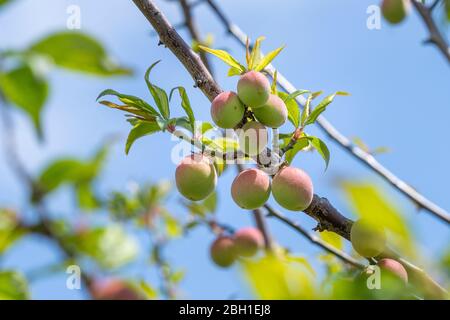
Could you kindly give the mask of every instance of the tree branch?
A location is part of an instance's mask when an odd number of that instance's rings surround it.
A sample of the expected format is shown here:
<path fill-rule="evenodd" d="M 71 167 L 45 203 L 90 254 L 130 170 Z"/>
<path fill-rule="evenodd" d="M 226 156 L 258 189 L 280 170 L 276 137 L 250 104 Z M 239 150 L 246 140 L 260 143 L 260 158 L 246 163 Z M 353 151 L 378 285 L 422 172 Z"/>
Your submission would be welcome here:
<path fill-rule="evenodd" d="M 179 0 L 179 4 L 180 4 L 185 21 L 185 24 L 190 34 L 192 39 L 201 45 L 203 42 L 199 32 L 192 15 L 192 5 L 195 5 L 195 3 L 189 4 L 187 0 Z M 199 54 L 202 61 L 206 67 L 212 75 L 212 69 L 207 55 L 205 51 L 200 51 Z"/>
<path fill-rule="evenodd" d="M 420 207 L 426 210 L 448 224 L 450 224 L 450 214 L 445 210 L 424 196 L 377 161 L 375 157 L 352 143 L 351 140 L 341 133 L 324 117 L 320 116 L 316 122 L 319 126 L 329 137 L 353 156 L 380 176 Z M 231 22 L 213 0 L 205 0 L 227 30 L 241 45 L 245 47 L 248 36 L 235 24 Z M 297 90 L 277 69 L 277 82 L 280 87 L 290 94 Z M 304 106 L 306 102 L 305 97 L 299 96 L 295 98 L 299 105 Z M 275 68 L 270 64 L 266 70 L 273 75 Z"/>
<path fill-rule="evenodd" d="M 217 85 L 200 59 L 191 49 L 171 26 L 166 18 L 152 0 L 133 0 L 133 1 L 157 32 L 160 36 L 161 41 L 166 45 L 185 67 L 191 75 L 194 80 L 199 79 L 209 79 L 202 82 L 201 89 L 211 101 L 221 91 L 220 87 Z M 350 239 L 350 230 L 353 222 L 349 219 L 345 217 L 325 199 L 315 195 L 311 206 L 304 211 L 319 223 L 317 229 L 321 231 L 326 230 L 334 232 L 340 235 L 346 239 Z M 409 265 L 404 263 L 405 268 L 414 275 L 417 275 L 417 279 L 421 279 L 432 288 L 434 296 L 442 297 L 446 292 L 433 280 L 424 272 L 419 275 L 418 271 L 421 268 L 411 268 L 412 264 Z M 416 277 L 411 278 L 416 279 Z"/>
<path fill-rule="evenodd" d="M 283 222 L 298 232 L 306 238 L 312 243 L 317 246 L 334 255 L 341 260 L 346 263 L 354 267 L 362 269 L 366 266 L 355 259 L 346 253 L 336 248 L 315 235 L 315 234 L 309 232 L 297 223 L 290 220 L 281 213 L 268 204 L 264 206 L 266 208 L 269 214 L 268 217 L 272 216 Z"/>
<path fill-rule="evenodd" d="M 440 1 L 435 1 L 430 7 L 426 7 L 425 5 L 418 1 L 412 0 L 412 4 L 424 22 L 429 32 L 429 38 L 424 43 L 430 43 L 435 45 L 439 49 L 446 59 L 449 64 L 450 62 L 450 48 L 446 40 L 442 34 L 439 30 L 433 18 L 432 13 L 433 10 Z"/>

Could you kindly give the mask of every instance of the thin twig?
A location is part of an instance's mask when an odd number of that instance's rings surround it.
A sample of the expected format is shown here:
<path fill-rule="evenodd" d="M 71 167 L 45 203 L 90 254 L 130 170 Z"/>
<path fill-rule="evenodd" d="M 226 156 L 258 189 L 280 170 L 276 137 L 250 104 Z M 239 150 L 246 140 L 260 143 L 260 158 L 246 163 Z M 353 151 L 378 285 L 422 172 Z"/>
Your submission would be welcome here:
<path fill-rule="evenodd" d="M 340 250 L 326 242 L 312 233 L 303 228 L 300 224 L 292 221 L 286 217 L 281 213 L 268 204 L 264 206 L 266 208 L 270 216 L 276 217 L 279 220 L 283 222 L 301 234 L 306 238 L 312 243 L 317 246 L 334 255 L 341 260 L 353 266 L 362 269 L 366 266 L 355 259 L 346 253 Z"/>
<path fill-rule="evenodd" d="M 320 128 L 334 141 L 346 150 L 353 156 L 367 166 L 401 192 L 407 197 L 414 202 L 417 206 L 426 210 L 448 224 L 450 224 L 450 214 L 444 209 L 440 207 L 420 193 L 385 167 L 372 155 L 351 142 L 352 141 L 340 132 L 324 117 L 320 116 L 317 121 Z M 227 30 L 241 45 L 245 47 L 248 36 L 235 24 L 231 22 L 213 0 L 205 0 Z M 297 90 L 277 69 L 277 82 L 289 95 Z M 295 98 L 301 107 L 305 105 L 306 99 L 300 95 Z M 273 66 L 269 65 L 266 70 L 273 75 L 275 70 Z M 447 54 L 450 55 L 447 48 Z M 418 4 L 414 0 L 413 3 Z"/>
<path fill-rule="evenodd" d="M 450 62 L 450 48 L 446 40 L 440 31 L 435 22 L 432 15 L 432 11 L 439 2 L 438 0 L 429 7 L 427 7 L 419 1 L 411 0 L 412 4 L 424 22 L 429 32 L 429 38 L 424 42 L 433 44 L 440 50 L 446 59 L 449 64 Z"/>

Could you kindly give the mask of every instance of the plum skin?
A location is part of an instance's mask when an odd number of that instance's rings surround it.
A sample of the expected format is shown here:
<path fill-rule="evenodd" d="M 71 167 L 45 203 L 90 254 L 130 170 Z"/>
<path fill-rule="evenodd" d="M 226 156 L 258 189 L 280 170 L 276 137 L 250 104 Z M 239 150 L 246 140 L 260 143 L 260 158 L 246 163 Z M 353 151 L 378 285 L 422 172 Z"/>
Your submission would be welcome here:
<path fill-rule="evenodd" d="M 406 270 L 402 264 L 395 260 L 393 259 L 386 258 L 379 260 L 377 264 L 380 268 L 381 269 L 388 272 L 401 279 L 405 284 L 408 283 L 408 274 Z"/>
<path fill-rule="evenodd" d="M 234 235 L 234 238 L 236 249 L 237 254 L 243 257 L 252 257 L 263 247 L 264 243 L 264 239 L 260 231 L 255 228 L 249 227 L 238 230 Z"/>
<path fill-rule="evenodd" d="M 383 16 L 386 20 L 392 24 L 397 24 L 403 21 L 409 12 L 410 10 L 410 4 L 409 0 L 383 0 L 381 6 Z"/>
<path fill-rule="evenodd" d="M 249 71 L 242 75 L 238 83 L 237 88 L 239 99 L 246 105 L 254 109 L 260 107 L 266 103 L 269 98 L 270 92 L 270 84 L 268 80 L 261 72 L 253 71 Z"/>
<path fill-rule="evenodd" d="M 244 115 L 245 110 L 244 106 L 237 96 L 234 92 L 229 91 L 227 92 L 223 92 L 216 96 L 212 103 L 211 108 L 211 116 L 215 124 L 219 127 L 225 129 L 230 129 L 236 127 L 241 121 Z"/>
<path fill-rule="evenodd" d="M 372 224 L 366 220 L 361 219 L 354 222 L 351 229 L 350 235 L 350 239 L 353 247 L 356 252 L 362 256 L 367 258 L 376 257 L 384 251 L 386 243 L 386 235 L 384 229 L 378 226 Z"/>
<path fill-rule="evenodd" d="M 185 157 L 176 168 L 175 177 L 177 189 L 186 198 L 193 201 L 198 201 L 207 198 L 215 189 L 217 182 L 217 176 L 215 168 L 210 159 L 203 155 L 199 154 L 192 154 L 192 155 Z"/>
<path fill-rule="evenodd" d="M 312 181 L 308 175 L 303 170 L 293 167 L 288 166 L 281 169 L 274 177 L 272 183 L 272 193 L 275 199 L 280 205 L 286 209 L 294 211 L 302 211 L 308 208 L 313 199 L 314 193 Z"/>
<path fill-rule="evenodd" d="M 264 125 L 271 128 L 277 128 L 281 126 L 286 122 L 288 115 L 287 109 L 286 105 L 282 99 L 276 95 L 271 94 L 267 102 L 259 108 L 252 110 L 257 120 Z"/>
<path fill-rule="evenodd" d="M 213 242 L 210 248 L 210 254 L 211 258 L 216 265 L 220 267 L 225 268 L 230 267 L 234 263 L 236 259 L 235 244 L 234 240 L 230 237 L 221 235 Z"/>

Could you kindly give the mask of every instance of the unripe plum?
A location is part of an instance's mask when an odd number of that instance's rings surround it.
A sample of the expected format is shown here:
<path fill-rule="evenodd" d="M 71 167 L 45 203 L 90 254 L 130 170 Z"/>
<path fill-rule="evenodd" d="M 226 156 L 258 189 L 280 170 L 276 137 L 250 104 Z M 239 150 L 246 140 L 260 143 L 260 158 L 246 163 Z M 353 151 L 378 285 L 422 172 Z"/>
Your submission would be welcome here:
<path fill-rule="evenodd" d="M 96 281 L 91 285 L 91 289 L 92 297 L 97 300 L 139 300 L 143 299 L 143 296 L 133 289 L 129 284 L 124 281 L 117 279 L 111 279 L 107 280 L 101 281 Z"/>
<path fill-rule="evenodd" d="M 244 209 L 251 210 L 259 208 L 266 203 L 269 198 L 271 189 L 270 184 L 270 180 L 266 173 L 258 169 L 253 168 L 242 171 L 234 180 L 232 184 L 231 192 L 233 200 L 235 201 L 237 205 Z"/>
<path fill-rule="evenodd" d="M 314 194 L 312 181 L 308 175 L 304 171 L 294 167 L 287 166 L 281 169 L 274 177 L 272 183 L 272 192 L 275 199 L 280 205 L 286 209 L 294 211 L 302 211 L 309 207 L 313 199 Z"/>
<path fill-rule="evenodd" d="M 242 119 L 244 115 L 245 110 L 244 106 L 237 96 L 235 92 L 223 92 L 216 96 L 212 103 L 211 108 L 211 115 L 213 120 L 215 124 L 221 128 L 228 129 L 234 128 Z"/>
<path fill-rule="evenodd" d="M 380 260 L 379 260 L 377 264 L 383 272 L 384 271 L 385 271 L 399 278 L 405 282 L 403 283 L 408 283 L 408 274 L 406 270 L 402 264 L 397 261 L 392 259 L 385 258 Z"/>
<path fill-rule="evenodd" d="M 253 109 L 260 107 L 267 102 L 270 94 L 270 84 L 268 80 L 262 73 L 254 71 L 250 71 L 242 75 L 238 83 L 237 87 L 239 99 L 245 104 Z"/>
<path fill-rule="evenodd" d="M 255 121 L 251 121 L 246 123 L 242 128 L 236 131 L 238 136 L 240 148 L 245 154 L 251 156 L 255 156 L 259 154 L 264 150 L 267 145 L 268 141 L 268 133 L 266 127 L 260 123 Z"/>
<path fill-rule="evenodd" d="M 368 258 L 377 256 L 383 252 L 385 248 L 386 242 L 386 235 L 384 229 L 378 226 L 372 224 L 366 220 L 360 219 L 353 223 L 351 230 L 350 235 L 351 242 L 354 249 L 357 252 L 362 256 Z"/>
<path fill-rule="evenodd" d="M 257 120 L 264 125 L 271 128 L 278 128 L 284 124 L 288 116 L 287 108 L 284 102 L 281 98 L 274 94 L 270 94 L 268 101 L 264 105 L 259 108 L 252 110 Z"/>
<path fill-rule="evenodd" d="M 219 236 L 212 244 L 210 250 L 210 254 L 212 259 L 215 264 L 219 266 L 224 268 L 228 267 L 232 265 L 236 259 L 235 245 L 234 241 L 231 237 L 225 236 Z"/>
<path fill-rule="evenodd" d="M 409 0 L 383 0 L 381 7 L 382 13 L 385 19 L 389 22 L 393 24 L 397 24 L 403 21 L 407 14 L 409 13 L 411 4 Z"/>
<path fill-rule="evenodd" d="M 217 176 L 215 168 L 210 159 L 203 155 L 199 154 L 192 154 L 192 155 L 185 157 L 178 166 L 175 173 L 177 189 L 183 196 L 190 200 L 195 201 L 202 200 L 208 197 L 214 190 L 217 183 Z"/>
<path fill-rule="evenodd" d="M 246 257 L 252 257 L 263 247 L 264 241 L 263 237 L 261 233 L 258 229 L 249 227 L 250 228 L 244 228 L 239 230 L 235 233 L 234 238 L 236 249 L 236 253 L 241 256 Z"/>

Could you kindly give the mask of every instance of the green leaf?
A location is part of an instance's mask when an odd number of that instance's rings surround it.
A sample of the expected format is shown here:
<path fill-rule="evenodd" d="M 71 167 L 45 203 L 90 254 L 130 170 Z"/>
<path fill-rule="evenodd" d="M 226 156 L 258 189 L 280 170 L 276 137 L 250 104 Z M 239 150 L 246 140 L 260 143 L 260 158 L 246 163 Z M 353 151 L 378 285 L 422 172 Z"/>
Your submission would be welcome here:
<path fill-rule="evenodd" d="M 308 125 L 313 124 L 317 119 L 320 115 L 322 113 L 326 110 L 327 106 L 333 102 L 334 98 L 338 95 L 345 96 L 349 94 L 345 92 L 337 92 L 333 94 L 328 96 L 317 105 L 310 114 L 306 121 L 305 122 L 305 126 Z"/>
<path fill-rule="evenodd" d="M 169 100 L 166 92 L 162 89 L 157 86 L 152 84 L 149 79 L 150 74 L 152 70 L 160 61 L 160 60 L 151 65 L 147 70 L 145 74 L 145 80 L 152 96 L 163 118 L 167 120 L 170 117 Z"/>
<path fill-rule="evenodd" d="M 142 137 L 152 134 L 161 130 L 160 127 L 157 122 L 139 121 L 134 126 L 130 132 L 129 134 L 126 142 L 125 153 L 128 154 L 131 147 L 136 140 Z"/>
<path fill-rule="evenodd" d="M 262 57 L 262 56 L 260 48 L 261 42 L 266 38 L 264 37 L 258 37 L 257 40 L 256 40 L 251 53 L 248 68 L 250 70 L 254 70 L 254 68 L 260 64 Z"/>
<path fill-rule="evenodd" d="M 209 53 L 214 55 L 226 63 L 230 66 L 236 69 L 241 73 L 245 72 L 245 67 L 241 64 L 239 63 L 237 59 L 236 59 L 227 52 L 223 50 L 219 50 L 213 49 L 200 45 L 199 48 Z"/>
<path fill-rule="evenodd" d="M 40 118 L 42 109 L 47 99 L 49 89 L 46 80 L 38 76 L 29 65 L 24 64 L 5 73 L 0 72 L 0 90 L 8 102 L 12 103 L 26 112 L 33 122 L 34 125 L 39 136 L 42 137 L 42 130 Z"/>
<path fill-rule="evenodd" d="M 288 117 L 289 121 L 293 124 L 295 128 L 298 128 L 299 124 L 299 119 L 300 115 L 299 108 L 297 102 L 293 99 L 288 99 L 288 94 L 284 92 L 278 92 L 278 96 L 283 100 L 285 101 L 286 106 L 288 110 Z"/>
<path fill-rule="evenodd" d="M 305 125 L 305 123 L 310 114 L 310 107 L 312 99 L 312 95 L 310 95 L 307 99 L 304 107 L 301 114 L 301 126 L 304 127 Z"/>
<path fill-rule="evenodd" d="M 151 106 L 143 100 L 135 96 L 131 95 L 122 94 L 114 90 L 110 89 L 107 89 L 100 93 L 96 100 L 98 101 L 101 98 L 105 96 L 116 96 L 120 101 L 124 103 L 128 106 L 144 112 L 152 116 L 157 117 L 161 115 Z M 124 106 L 119 106 L 110 102 L 101 101 L 100 103 L 112 108 L 115 108 L 136 114 L 137 113 L 132 111 L 133 109 L 122 107 Z"/>
<path fill-rule="evenodd" d="M 307 138 L 310 142 L 312 146 L 316 149 L 323 159 L 324 159 L 326 166 L 325 171 L 328 167 L 330 158 L 330 153 L 328 148 L 326 144 L 320 139 L 316 137 L 310 136 L 307 137 Z"/>
<path fill-rule="evenodd" d="M 344 246 L 343 238 L 337 234 L 336 233 L 324 230 L 324 231 L 319 232 L 319 235 L 323 240 L 331 245 L 336 248 L 340 250 L 342 250 Z"/>
<path fill-rule="evenodd" d="M 100 206 L 100 201 L 97 197 L 94 192 L 91 184 L 89 183 L 84 183 L 76 186 L 75 189 L 76 194 L 78 202 L 79 208 L 86 211 L 98 209 Z"/>
<path fill-rule="evenodd" d="M 191 105 L 185 89 L 184 88 L 180 86 L 173 89 L 170 93 L 169 100 L 171 100 L 172 94 L 174 90 L 178 90 L 181 99 L 181 103 L 182 107 L 187 115 L 189 119 L 189 121 L 191 125 L 191 132 L 194 133 L 195 127 L 195 119 L 193 111 L 191 107 Z"/>
<path fill-rule="evenodd" d="M 73 244 L 79 252 L 88 256 L 95 260 L 102 268 L 109 269 L 115 269 L 123 266 L 131 262 L 137 257 L 139 250 L 138 242 L 135 238 L 127 234 L 123 228 L 118 224 L 113 224 L 103 227 L 98 227 L 84 231 L 71 238 Z"/>
<path fill-rule="evenodd" d="M 25 300 L 29 299 L 28 286 L 27 282 L 24 276 L 20 273 L 13 271 L 0 271 L 0 300 Z"/>
<path fill-rule="evenodd" d="M 270 52 L 263 57 L 259 63 L 254 69 L 254 70 L 259 71 L 263 70 L 266 66 L 270 64 L 275 58 L 284 48 L 284 46 L 279 48 L 278 48 Z"/>
<path fill-rule="evenodd" d="M 307 137 L 300 137 L 294 145 L 292 149 L 288 150 L 285 155 L 285 160 L 290 164 L 291 164 L 293 160 L 298 153 L 299 152 L 309 146 L 309 141 Z M 291 138 L 286 139 L 289 141 L 290 139 Z"/>
<path fill-rule="evenodd" d="M 76 71 L 84 72 L 96 75 L 104 76 L 121 75 L 127 75 L 131 74 L 131 70 L 115 63 L 113 59 L 109 57 L 106 51 L 100 43 L 95 39 L 83 33 L 72 31 L 65 31 L 52 34 L 34 44 L 29 48 L 28 52 L 44 55 L 50 58 L 54 64 L 60 67 Z"/>
<path fill-rule="evenodd" d="M 450 0 L 446 0 L 445 3 L 445 9 L 447 20 L 450 21 Z"/>
<path fill-rule="evenodd" d="M 206 209 L 208 213 L 213 213 L 216 211 L 217 207 L 217 194 L 218 193 L 214 192 L 206 198 L 202 203 Z"/>

